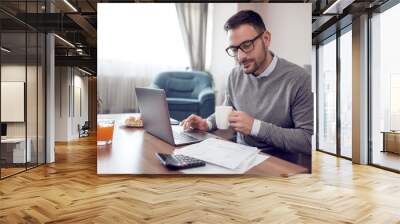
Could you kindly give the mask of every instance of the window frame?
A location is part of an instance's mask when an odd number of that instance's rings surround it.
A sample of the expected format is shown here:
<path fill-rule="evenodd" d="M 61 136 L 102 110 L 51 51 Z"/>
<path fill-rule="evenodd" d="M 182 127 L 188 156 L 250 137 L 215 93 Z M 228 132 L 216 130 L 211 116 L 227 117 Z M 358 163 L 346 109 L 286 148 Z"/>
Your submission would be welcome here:
<path fill-rule="evenodd" d="M 333 34 L 326 38 L 320 41 L 316 45 L 316 90 L 317 94 L 316 99 L 316 120 L 317 118 L 316 125 L 316 151 L 322 152 L 327 154 L 346 159 L 347 160 L 352 160 L 352 158 L 342 155 L 341 150 L 341 124 L 340 111 L 341 113 L 340 107 L 341 99 L 340 94 L 341 96 L 340 83 L 341 79 L 340 54 L 340 37 L 348 32 L 352 32 L 352 23 L 349 23 L 344 27 L 338 30 Z M 319 96 L 319 92 L 320 88 L 319 83 L 319 75 L 320 77 L 319 70 L 319 48 L 322 44 L 326 44 L 332 41 L 336 41 L 336 84 L 335 82 L 336 88 L 336 152 L 334 153 L 328 151 L 320 148 L 319 145 L 319 105 L 320 101 Z"/>

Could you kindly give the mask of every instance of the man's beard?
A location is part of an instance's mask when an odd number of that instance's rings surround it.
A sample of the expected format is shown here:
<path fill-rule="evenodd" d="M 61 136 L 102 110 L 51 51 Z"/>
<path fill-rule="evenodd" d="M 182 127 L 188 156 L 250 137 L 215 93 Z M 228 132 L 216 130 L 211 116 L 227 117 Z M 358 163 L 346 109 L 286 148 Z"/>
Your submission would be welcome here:
<path fill-rule="evenodd" d="M 249 62 L 249 63 L 253 63 L 254 67 L 254 68 L 248 71 L 246 71 L 247 74 L 251 74 L 255 75 L 254 73 L 259 70 L 260 67 L 265 60 L 267 60 L 268 50 L 267 48 L 264 53 L 263 59 L 258 62 L 256 59 L 249 59 L 239 64 L 241 65 L 243 70 L 245 70 L 244 65 L 245 64 Z"/>
<path fill-rule="evenodd" d="M 241 65 L 243 69 L 243 70 L 247 70 L 245 68 L 245 64 L 247 63 L 251 63 L 251 65 L 249 65 L 254 67 L 250 70 L 246 71 L 247 74 L 253 74 L 257 69 L 259 67 L 257 62 L 253 59 L 249 59 L 251 60 L 247 60 L 242 63 L 241 64 Z"/>

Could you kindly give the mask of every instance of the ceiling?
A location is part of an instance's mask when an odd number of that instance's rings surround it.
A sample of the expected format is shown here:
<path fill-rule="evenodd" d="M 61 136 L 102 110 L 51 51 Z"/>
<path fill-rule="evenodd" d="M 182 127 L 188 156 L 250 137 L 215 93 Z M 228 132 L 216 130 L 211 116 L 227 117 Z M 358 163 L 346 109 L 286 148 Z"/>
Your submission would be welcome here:
<path fill-rule="evenodd" d="M 97 3 L 116 2 L 153 2 L 151 1 L 142 1 L 138 0 L 134 1 L 96 0 L 49 0 L 46 8 L 46 0 L 1 0 L 0 5 L 0 19 L 2 31 L 15 33 L 23 31 L 27 28 L 41 32 L 54 32 L 59 36 L 55 38 L 56 50 L 56 65 L 82 66 L 95 73 L 96 71 L 97 45 L 96 41 L 97 35 Z M 352 17 L 383 4 L 388 0 L 306 0 L 302 1 L 296 0 L 271 0 L 268 2 L 277 3 L 312 3 L 312 21 L 313 43 L 315 44 L 335 32 L 339 20 L 341 20 L 340 26 L 345 26 L 351 23 Z M 14 39 L 10 33 L 6 38 Z M 19 37 L 15 37 L 15 41 L 21 41 Z M 256 2 L 264 2 L 262 1 L 253 1 Z"/>

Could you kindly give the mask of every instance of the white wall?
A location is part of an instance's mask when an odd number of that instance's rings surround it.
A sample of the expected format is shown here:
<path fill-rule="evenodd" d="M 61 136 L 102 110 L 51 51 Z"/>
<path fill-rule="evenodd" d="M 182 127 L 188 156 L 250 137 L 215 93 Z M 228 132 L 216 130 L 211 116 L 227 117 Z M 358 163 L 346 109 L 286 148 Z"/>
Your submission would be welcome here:
<path fill-rule="evenodd" d="M 78 129 L 77 128 L 78 124 L 83 125 L 85 121 L 88 121 L 88 104 L 89 106 L 88 97 L 88 77 L 86 76 L 84 77 L 80 75 L 76 75 L 75 74 L 74 79 L 75 93 L 74 91 L 75 97 L 74 95 L 75 104 L 74 108 L 75 112 L 72 120 L 72 131 L 71 133 L 74 138 L 79 137 Z M 76 90 L 80 90 L 80 103 L 78 102 L 79 100 L 79 94 Z M 79 109 L 81 109 L 81 114 L 79 110 Z"/>
<path fill-rule="evenodd" d="M 295 3 L 291 4 L 285 3 L 215 3 L 210 6 L 213 19 L 211 53 L 208 57 L 211 62 L 208 69 L 214 78 L 217 99 L 216 101 L 217 105 L 223 102 L 226 80 L 231 70 L 235 65 L 234 59 L 228 56 L 224 49 L 229 45 L 226 33 L 223 28 L 224 24 L 232 15 L 241 10 L 250 9 L 259 13 L 262 17 L 267 28 L 271 33 L 271 44 L 270 49 L 278 56 L 286 59 L 300 66 L 309 68 L 311 64 L 312 50 L 311 3 Z"/>
<path fill-rule="evenodd" d="M 280 57 L 284 58 L 300 66 L 304 67 L 304 65 L 310 65 L 311 54 L 312 50 L 312 13 L 311 11 L 312 3 L 294 3 L 290 4 L 286 3 L 239 3 L 239 10 L 248 9 L 253 10 L 259 13 L 263 19 L 267 29 L 271 34 L 271 42 L 270 49 Z"/>
<path fill-rule="evenodd" d="M 84 122 L 88 120 L 88 78 L 82 74 L 79 70 L 69 67 L 56 67 L 55 96 L 55 127 L 56 125 L 55 141 L 67 141 L 78 138 L 78 124 L 83 125 Z M 81 103 L 77 102 L 79 94 L 78 91 L 80 88 Z M 81 105 L 82 113 L 80 115 L 78 105 Z"/>
<path fill-rule="evenodd" d="M 68 88 L 70 81 L 69 82 L 70 77 L 68 75 L 68 67 L 56 67 L 55 70 L 55 128 L 55 141 L 66 141 L 68 138 L 68 122 L 67 124 L 69 114 L 68 109 L 69 105 L 68 101 L 69 99 L 68 92 Z"/>

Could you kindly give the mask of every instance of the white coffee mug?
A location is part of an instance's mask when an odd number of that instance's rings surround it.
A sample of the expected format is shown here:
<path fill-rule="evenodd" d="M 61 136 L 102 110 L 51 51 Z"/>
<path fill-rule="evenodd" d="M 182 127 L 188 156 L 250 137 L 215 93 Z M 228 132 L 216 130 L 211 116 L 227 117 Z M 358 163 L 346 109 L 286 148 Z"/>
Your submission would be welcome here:
<path fill-rule="evenodd" d="M 233 110 L 232 106 L 216 106 L 215 113 L 217 128 L 220 129 L 228 129 L 229 127 L 229 121 L 228 119 L 230 112 L 234 111 Z"/>

